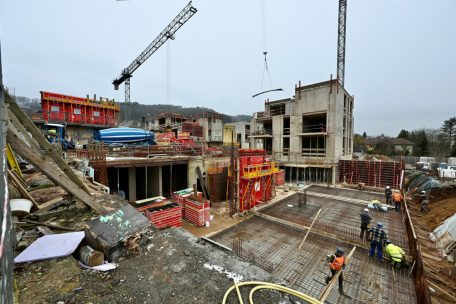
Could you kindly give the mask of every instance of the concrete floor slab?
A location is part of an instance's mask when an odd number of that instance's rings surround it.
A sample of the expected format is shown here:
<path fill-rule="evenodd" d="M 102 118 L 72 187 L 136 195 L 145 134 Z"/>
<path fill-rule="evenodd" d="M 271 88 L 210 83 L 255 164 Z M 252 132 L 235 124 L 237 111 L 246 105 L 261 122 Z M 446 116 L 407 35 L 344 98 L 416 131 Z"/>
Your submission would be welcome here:
<path fill-rule="evenodd" d="M 257 216 L 253 217 L 210 238 L 228 247 L 237 247 L 236 251 L 261 267 L 268 268 L 272 265 L 270 270 L 275 277 L 283 280 L 286 285 L 318 298 L 324 287 L 324 281 L 329 272 L 329 268 L 325 260 L 326 254 L 332 254 L 338 245 L 348 252 L 353 245 L 312 233 L 311 232 L 302 249 L 298 251 L 298 247 L 304 235 L 303 231 Z M 327 299 L 327 303 L 416 303 L 413 280 L 408 275 L 406 270 L 394 271 L 397 281 L 393 281 L 393 270 L 387 262 L 380 263 L 368 257 L 366 249 L 358 248 L 355 253 L 351 262 L 345 273 L 344 288 L 347 296 L 339 295 L 337 285 Z"/>

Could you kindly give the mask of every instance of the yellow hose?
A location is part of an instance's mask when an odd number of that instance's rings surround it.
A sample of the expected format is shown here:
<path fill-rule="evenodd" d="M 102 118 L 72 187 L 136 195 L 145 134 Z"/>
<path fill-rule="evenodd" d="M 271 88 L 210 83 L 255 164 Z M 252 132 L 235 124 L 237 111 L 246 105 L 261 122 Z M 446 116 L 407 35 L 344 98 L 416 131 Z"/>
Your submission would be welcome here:
<path fill-rule="evenodd" d="M 225 304 L 229 294 L 236 288 L 238 291 L 238 287 L 250 285 L 258 285 L 251 290 L 249 296 L 249 303 L 254 304 L 253 299 L 253 293 L 260 289 L 268 289 L 281 291 L 292 295 L 306 301 L 311 304 L 321 304 L 323 303 L 316 299 L 298 291 L 279 285 L 271 283 L 266 282 L 254 281 L 250 281 L 248 282 L 243 282 L 230 287 L 225 294 L 223 299 L 222 304 Z M 238 295 L 239 297 L 239 292 Z M 241 301 L 242 304 L 242 300 Z"/>

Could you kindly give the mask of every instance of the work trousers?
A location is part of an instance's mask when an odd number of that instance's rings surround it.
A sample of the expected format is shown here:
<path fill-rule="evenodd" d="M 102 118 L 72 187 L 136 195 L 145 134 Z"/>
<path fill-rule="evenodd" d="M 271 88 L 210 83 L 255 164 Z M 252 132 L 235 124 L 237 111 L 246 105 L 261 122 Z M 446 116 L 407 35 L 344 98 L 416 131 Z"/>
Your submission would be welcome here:
<path fill-rule="evenodd" d="M 374 257 L 375 251 L 377 248 L 377 256 L 379 260 L 382 260 L 383 255 L 383 251 L 382 242 L 380 241 L 373 240 L 372 242 L 371 240 L 369 256 Z"/>
<path fill-rule="evenodd" d="M 386 195 L 386 204 L 391 205 L 392 205 L 392 197 L 388 195 Z"/>
<path fill-rule="evenodd" d="M 400 211 L 401 209 L 401 202 L 395 202 L 395 209 L 396 211 Z"/>
<path fill-rule="evenodd" d="M 367 229 L 369 228 L 367 228 L 368 224 L 361 223 L 361 228 L 360 226 L 361 230 L 360 235 L 360 239 L 364 241 L 365 240 L 364 237 L 364 232 L 366 235 L 366 239 L 368 235 Z"/>
<path fill-rule="evenodd" d="M 326 277 L 326 283 L 327 285 L 336 274 L 339 271 L 331 269 L 330 268 L 331 272 L 331 276 Z M 343 273 L 341 273 L 338 279 L 339 285 L 339 292 L 342 292 L 343 290 Z"/>

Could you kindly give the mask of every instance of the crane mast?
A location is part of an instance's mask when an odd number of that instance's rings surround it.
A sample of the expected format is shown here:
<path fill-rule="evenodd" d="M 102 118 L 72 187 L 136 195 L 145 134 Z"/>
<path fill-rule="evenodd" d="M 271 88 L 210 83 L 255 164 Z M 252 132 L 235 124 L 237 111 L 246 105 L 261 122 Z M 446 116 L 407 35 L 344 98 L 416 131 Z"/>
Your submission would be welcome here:
<path fill-rule="evenodd" d="M 125 102 L 130 104 L 130 79 L 134 71 L 136 70 L 153 54 L 169 39 L 174 39 L 174 34 L 197 12 L 196 8 L 192 6 L 191 0 L 182 10 L 171 22 L 149 45 L 128 67 L 123 69 L 120 74 L 117 78 L 113 80 L 114 89 L 118 90 L 120 84 L 125 83 Z"/>
<path fill-rule="evenodd" d="M 346 18 L 347 0 L 339 0 L 338 26 L 338 36 L 337 59 L 337 80 L 340 86 L 344 88 L 345 66 L 345 55 L 346 33 Z"/>

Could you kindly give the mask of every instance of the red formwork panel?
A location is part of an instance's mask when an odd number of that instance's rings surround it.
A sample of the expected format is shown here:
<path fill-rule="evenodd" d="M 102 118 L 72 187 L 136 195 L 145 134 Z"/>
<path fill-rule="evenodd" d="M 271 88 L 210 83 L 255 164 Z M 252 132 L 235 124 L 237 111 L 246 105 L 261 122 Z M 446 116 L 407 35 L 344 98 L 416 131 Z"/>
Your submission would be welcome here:
<path fill-rule="evenodd" d="M 144 214 L 154 226 L 158 229 L 162 229 L 172 227 L 182 227 L 182 207 L 175 203 L 169 203 L 159 207 L 153 207 L 145 210 Z"/>
<path fill-rule="evenodd" d="M 397 189 L 401 186 L 401 172 L 404 168 L 403 162 L 389 161 L 371 161 L 349 160 L 339 160 L 339 182 L 345 182 L 351 184 L 356 184 L 360 182 L 364 183 L 366 186 L 383 187 L 390 186 Z"/>
<path fill-rule="evenodd" d="M 183 198 L 183 202 L 185 211 L 185 219 L 194 225 L 198 227 L 204 226 L 206 222 L 210 220 L 210 201 L 197 196 L 196 197 L 192 195 L 193 196 Z"/>
<path fill-rule="evenodd" d="M 117 126 L 118 114 L 120 111 L 120 106 L 113 101 L 105 99 L 101 100 L 97 100 L 88 98 L 84 98 L 61 94 L 42 91 L 41 94 L 41 106 L 43 119 L 47 122 L 85 124 L 105 126 Z"/>
<path fill-rule="evenodd" d="M 275 185 L 277 186 L 281 186 L 285 184 L 285 172 L 284 170 L 280 170 L 279 172 L 275 174 Z"/>

